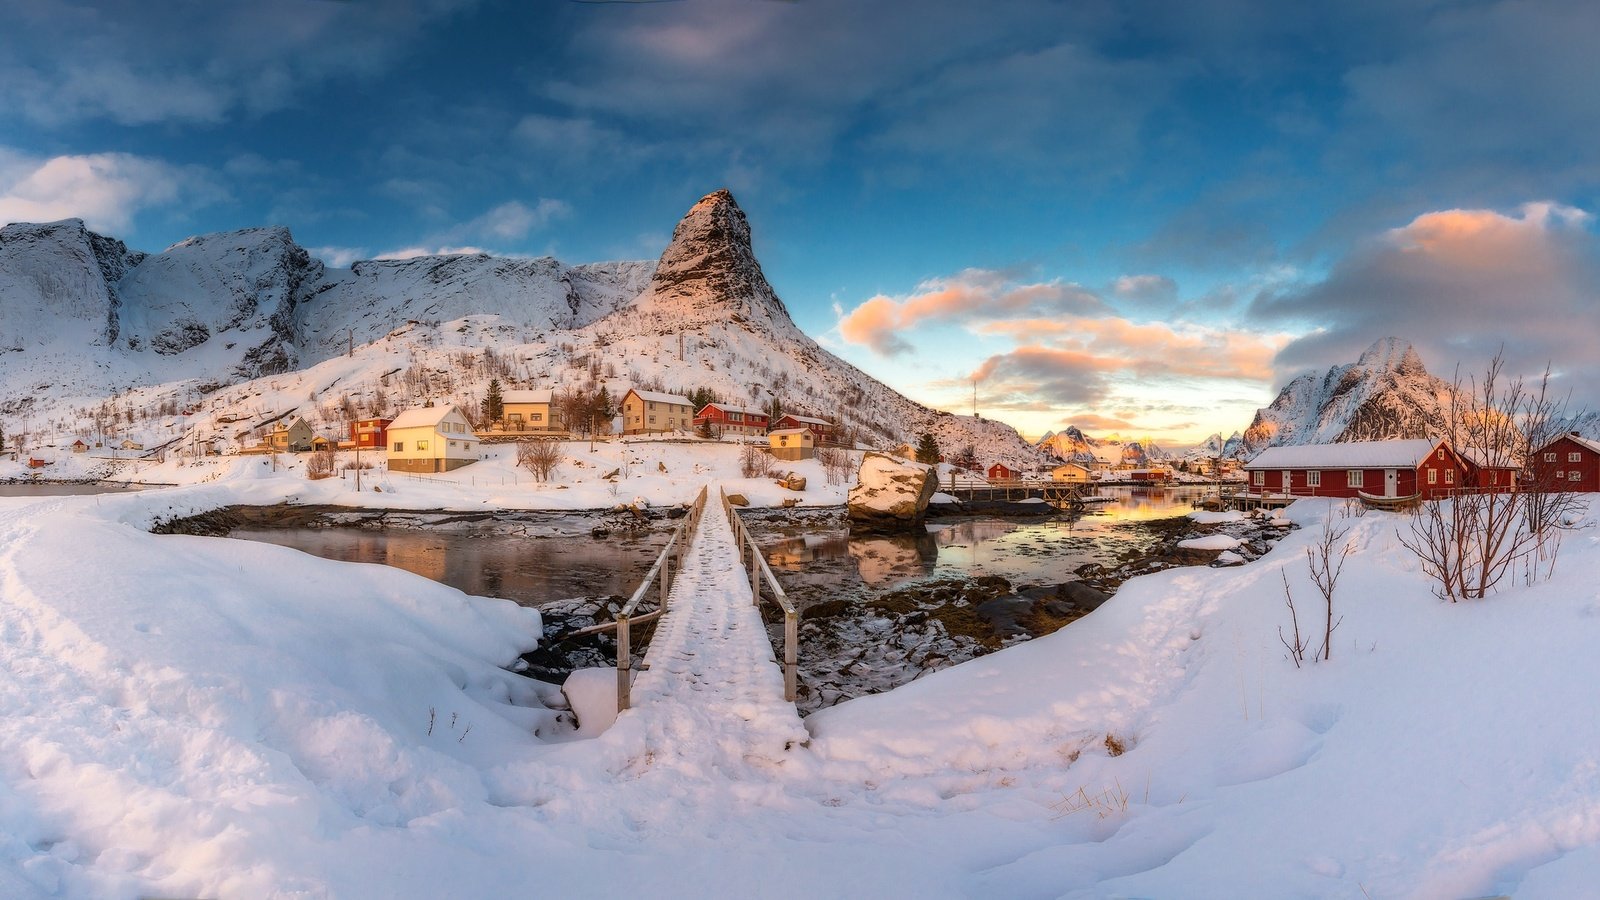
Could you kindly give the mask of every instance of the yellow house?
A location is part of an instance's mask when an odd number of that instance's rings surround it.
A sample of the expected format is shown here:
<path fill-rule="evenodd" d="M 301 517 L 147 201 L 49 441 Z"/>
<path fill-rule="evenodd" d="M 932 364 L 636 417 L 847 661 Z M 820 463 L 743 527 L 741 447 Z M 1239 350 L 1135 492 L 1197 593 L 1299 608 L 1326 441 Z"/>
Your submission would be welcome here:
<path fill-rule="evenodd" d="M 534 390 L 507 390 L 502 393 L 504 429 L 508 431 L 540 432 L 561 430 L 558 411 L 554 407 L 553 391 L 549 389 Z"/>
<path fill-rule="evenodd" d="M 814 442 L 816 437 L 809 428 L 789 428 L 774 430 L 768 433 L 770 453 L 774 458 L 785 460 L 811 459 L 815 456 Z"/>
<path fill-rule="evenodd" d="M 692 402 L 686 397 L 659 392 L 630 389 L 624 398 L 622 404 L 623 434 L 642 434 L 677 431 L 688 431 L 692 428 L 694 409 Z"/>
<path fill-rule="evenodd" d="M 1052 481 L 1066 483 L 1087 483 L 1089 479 L 1089 469 L 1084 465 L 1077 463 L 1068 463 L 1054 467 L 1051 471 Z"/>
<path fill-rule="evenodd" d="M 445 472 L 470 464 L 478 459 L 479 439 L 462 413 L 452 405 L 411 409 L 402 413 L 390 423 L 387 433 L 389 443 L 388 466 L 391 471 L 418 472 Z"/>

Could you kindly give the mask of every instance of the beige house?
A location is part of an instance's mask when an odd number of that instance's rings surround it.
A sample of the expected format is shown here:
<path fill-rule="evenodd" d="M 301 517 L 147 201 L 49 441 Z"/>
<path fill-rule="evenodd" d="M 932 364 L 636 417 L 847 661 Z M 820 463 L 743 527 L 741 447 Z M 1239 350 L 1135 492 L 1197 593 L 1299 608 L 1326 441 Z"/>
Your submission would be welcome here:
<path fill-rule="evenodd" d="M 794 460 L 809 459 L 815 457 L 815 434 L 808 428 L 775 429 L 768 434 L 770 452 L 775 458 L 783 460 Z"/>
<path fill-rule="evenodd" d="M 1090 480 L 1089 475 L 1089 469 L 1084 465 L 1077 463 L 1068 463 L 1054 467 L 1051 471 L 1052 480 L 1059 483 L 1072 483 L 1077 484 L 1086 483 Z"/>
<path fill-rule="evenodd" d="M 562 430 L 559 413 L 554 407 L 554 392 L 549 389 L 535 390 L 506 390 L 502 394 L 504 430 L 516 432 L 542 432 Z"/>
<path fill-rule="evenodd" d="M 389 446 L 387 457 L 389 470 L 395 471 L 431 473 L 449 471 L 477 461 L 479 454 L 479 439 L 462 413 L 452 405 L 409 409 L 390 422 L 387 431 Z"/>
<path fill-rule="evenodd" d="M 623 399 L 622 406 L 623 434 L 642 434 L 692 430 L 695 411 L 691 401 L 685 397 L 659 392 L 630 389 Z"/>
<path fill-rule="evenodd" d="M 311 450 L 315 434 L 307 422 L 301 417 L 297 417 L 290 423 L 286 424 L 282 422 L 276 423 L 266 437 L 266 444 L 273 451 L 303 452 Z"/>

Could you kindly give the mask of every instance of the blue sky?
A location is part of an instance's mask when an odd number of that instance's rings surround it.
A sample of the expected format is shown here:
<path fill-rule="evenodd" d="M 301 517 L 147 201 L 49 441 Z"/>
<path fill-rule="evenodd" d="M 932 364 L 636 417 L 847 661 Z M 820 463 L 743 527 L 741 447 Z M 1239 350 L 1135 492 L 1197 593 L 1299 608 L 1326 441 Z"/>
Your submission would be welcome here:
<path fill-rule="evenodd" d="M 1412 339 L 1435 372 L 1477 366 L 1502 343 L 1515 367 L 1532 372 L 1549 359 L 1584 401 L 1600 373 L 1595 228 L 1600 146 L 1600 10 L 1580 2 L 1117 3 L 686 0 L 675 2 L 424 2 L 96 5 L 44 1 L 0 4 L 0 221 L 79 217 L 141 249 L 157 250 L 193 233 L 283 223 L 327 261 L 462 248 L 586 261 L 657 256 L 687 206 L 716 187 L 731 187 L 753 222 L 758 256 L 801 327 L 856 364 L 925 403 L 966 411 L 977 379 L 980 410 L 1033 434 L 1068 424 L 1180 442 L 1243 427 L 1289 375 L 1353 357 L 1386 333 Z"/>

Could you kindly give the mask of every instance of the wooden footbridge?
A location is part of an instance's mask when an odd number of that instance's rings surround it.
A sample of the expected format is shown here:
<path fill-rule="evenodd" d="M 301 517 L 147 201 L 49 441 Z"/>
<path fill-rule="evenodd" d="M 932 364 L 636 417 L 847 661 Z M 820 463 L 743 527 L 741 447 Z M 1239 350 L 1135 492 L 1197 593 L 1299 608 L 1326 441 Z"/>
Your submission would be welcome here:
<path fill-rule="evenodd" d="M 691 719 L 720 734 L 749 733 L 753 744 L 779 740 L 779 748 L 806 740 L 794 703 L 797 690 L 798 616 L 734 508 L 720 489 L 715 493 L 704 487 L 644 580 L 617 615 L 617 710 L 667 719 Z M 765 599 L 782 614 L 784 636 L 780 663 L 759 608 Z M 641 663 L 636 666 L 631 626 L 656 619 L 654 634 Z"/>

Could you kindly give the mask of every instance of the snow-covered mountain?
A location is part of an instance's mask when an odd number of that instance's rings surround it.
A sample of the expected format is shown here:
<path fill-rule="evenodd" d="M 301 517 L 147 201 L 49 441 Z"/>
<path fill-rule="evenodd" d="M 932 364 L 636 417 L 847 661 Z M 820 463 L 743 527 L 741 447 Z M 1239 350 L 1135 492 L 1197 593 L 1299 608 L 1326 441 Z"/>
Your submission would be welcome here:
<path fill-rule="evenodd" d="M 1373 343 L 1354 364 L 1335 365 L 1322 377 L 1307 373 L 1292 380 L 1268 407 L 1258 410 L 1239 445 L 1240 455 L 1251 455 L 1269 446 L 1405 438 L 1427 438 L 1439 436 L 1444 426 L 1451 388 L 1448 382 L 1429 374 L 1410 342 L 1387 336 Z"/>
<path fill-rule="evenodd" d="M 0 418 L 10 434 L 132 436 L 147 444 L 238 443 L 249 428 L 287 414 L 302 415 L 331 434 L 349 409 L 388 411 L 425 399 L 475 404 L 492 376 L 512 387 L 608 387 L 615 397 L 632 385 L 679 391 L 708 388 L 728 401 L 781 402 L 787 411 L 835 417 L 867 443 L 890 447 L 928 431 L 952 451 L 972 444 L 982 459 L 1031 469 L 1041 455 L 1007 425 L 923 408 L 823 349 L 796 327 L 753 254 L 749 222 L 725 189 L 694 203 L 659 260 L 569 266 L 554 259 L 509 259 L 477 254 L 356 262 L 347 269 L 327 267 L 298 245 L 285 228 L 259 228 L 195 237 L 150 256 L 88 230 L 80 220 L 0 228 Z"/>
<path fill-rule="evenodd" d="M 1104 466 L 1123 464 L 1142 466 L 1168 459 L 1169 453 L 1153 443 L 1146 441 L 1126 440 L 1115 434 L 1097 439 L 1086 434 L 1076 426 L 1070 425 L 1060 431 L 1046 433 L 1035 445 L 1059 460 Z"/>

